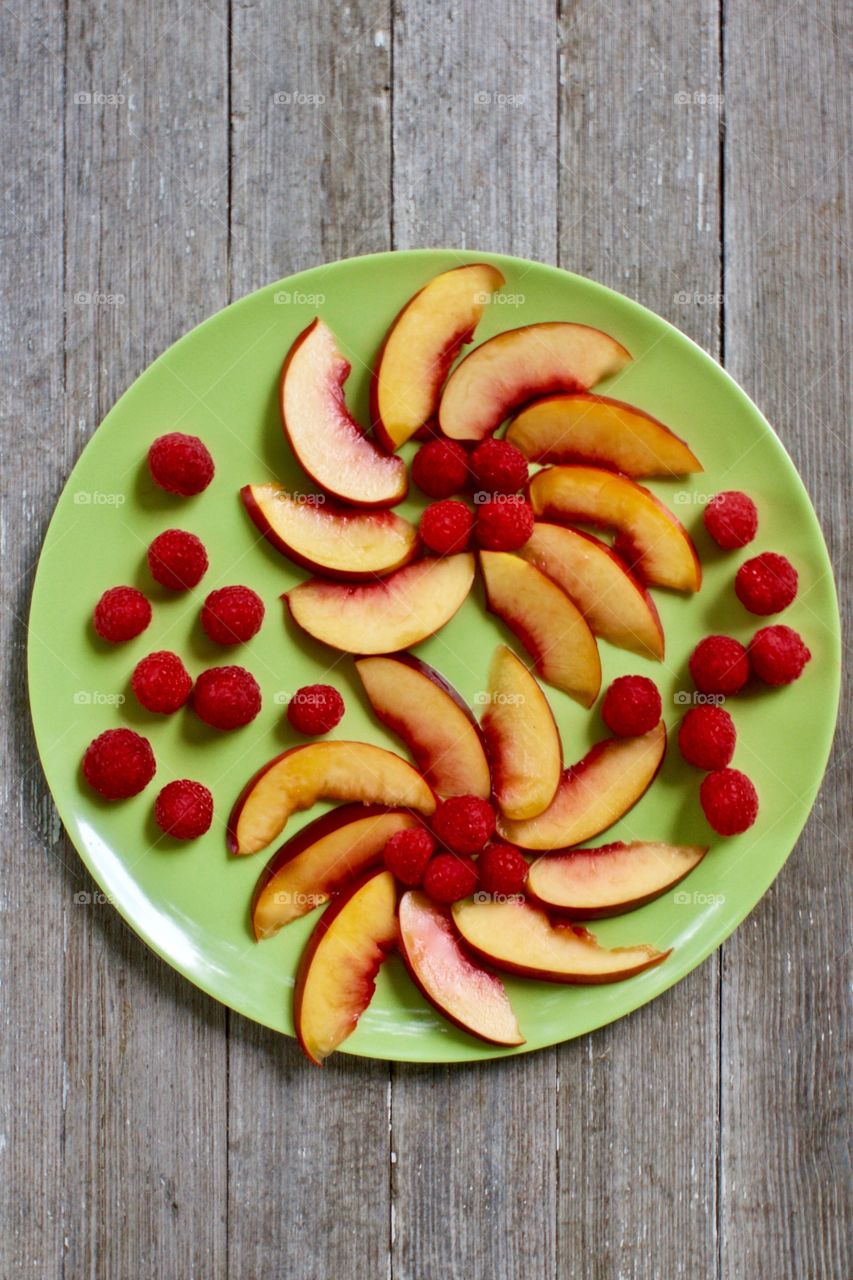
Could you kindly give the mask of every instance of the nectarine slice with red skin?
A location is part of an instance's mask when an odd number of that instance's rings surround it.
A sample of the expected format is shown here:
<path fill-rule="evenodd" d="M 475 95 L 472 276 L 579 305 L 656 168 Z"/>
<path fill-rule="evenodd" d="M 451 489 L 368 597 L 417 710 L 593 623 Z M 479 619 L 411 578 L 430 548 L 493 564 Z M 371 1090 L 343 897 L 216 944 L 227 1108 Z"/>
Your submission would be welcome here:
<path fill-rule="evenodd" d="M 533 399 L 556 391 L 584 391 L 623 368 L 631 359 L 627 350 L 605 333 L 585 325 L 563 322 L 544 322 L 506 331 L 488 340 L 468 354 L 452 373 L 445 386 L 439 406 L 439 423 L 444 435 L 457 440 L 481 440 L 492 434 L 516 409 Z"/>
<path fill-rule="evenodd" d="M 376 976 L 383 962 L 398 942 L 397 895 L 394 878 L 388 871 L 378 870 L 369 873 L 336 898 L 320 918 L 302 953 L 294 990 L 294 1026 L 299 1044 L 312 1062 L 319 1066 L 352 1033 L 374 994 Z"/>
<path fill-rule="evenodd" d="M 419 769 L 435 792 L 442 797 L 474 795 L 487 800 L 491 794 L 490 769 L 479 727 L 472 713 L 456 690 L 432 667 L 408 653 L 361 658 L 355 664 L 374 712 L 381 721 L 406 744 Z"/>
<path fill-rule="evenodd" d="M 540 678 L 562 690 L 586 707 L 590 707 L 598 695 L 601 682 L 601 666 L 595 637 L 581 611 L 559 586 L 529 562 L 512 553 L 480 551 L 480 559 L 488 610 L 501 618 L 520 640 L 530 655 Z"/>
<path fill-rule="evenodd" d="M 510 424 L 505 438 L 518 447 L 529 461 L 549 464 L 584 463 L 613 469 L 631 477 L 676 476 L 703 471 L 701 464 L 685 442 L 655 418 L 638 408 L 619 400 L 590 393 L 576 393 L 545 397 L 524 407 Z"/>
<path fill-rule="evenodd" d="M 525 1043 L 501 979 L 474 962 L 461 946 L 450 912 L 432 901 L 421 891 L 407 891 L 399 903 L 400 950 L 412 980 L 425 997 L 444 1017 L 463 1030 L 491 1044 L 517 1046 Z"/>
<path fill-rule="evenodd" d="M 696 867 L 707 852 L 707 847 L 636 841 L 630 843 L 618 842 L 597 848 L 577 849 L 545 854 L 531 864 L 526 889 L 530 898 L 548 910 L 564 913 L 576 920 L 594 919 L 618 915 L 634 910 L 674 887 Z"/>
<path fill-rule="evenodd" d="M 600 946 L 589 931 L 551 920 L 545 912 L 529 902 L 491 900 L 485 901 L 469 898 L 455 904 L 452 910 L 454 922 L 466 946 L 487 963 L 501 970 L 550 982 L 576 984 L 598 984 L 626 979 L 662 961 L 670 954 L 646 945 L 608 949 Z"/>
<path fill-rule="evenodd" d="M 537 520 L 532 536 L 518 554 L 535 565 L 565 591 L 581 611 L 594 634 L 621 648 L 659 660 L 663 659 L 665 646 L 663 629 L 656 606 L 648 592 L 618 555 L 606 544 L 588 533 Z"/>
<path fill-rule="evenodd" d="M 253 854 L 264 848 L 282 832 L 292 814 L 309 808 L 321 799 L 413 809 L 430 816 L 436 807 L 436 798 L 426 782 L 413 766 L 391 751 L 366 743 L 336 740 L 310 743 L 289 749 L 264 765 L 250 780 L 235 804 L 228 823 L 227 839 L 230 852 L 241 855 Z"/>
<path fill-rule="evenodd" d="M 371 382 L 371 415 L 376 439 L 389 454 L 435 419 L 440 392 L 450 368 L 462 346 L 471 341 L 489 295 L 504 284 L 504 276 L 494 267 L 485 263 L 474 263 L 451 269 L 435 277 L 413 296 L 397 316 L 385 337 Z"/>
<path fill-rule="evenodd" d="M 280 410 L 285 435 L 295 456 L 305 471 L 319 487 L 340 500 L 361 507 L 386 507 L 395 505 L 405 497 L 408 485 L 406 466 L 401 459 L 388 457 L 367 437 L 348 411 L 343 391 L 351 366 L 338 349 L 332 331 L 318 317 L 296 338 L 285 359 L 280 378 Z"/>
<path fill-rule="evenodd" d="M 415 558 L 418 548 L 418 530 L 409 521 L 386 509 L 369 510 L 344 507 L 326 500 L 324 495 L 308 495 L 304 501 L 294 497 L 277 484 L 246 485 L 239 491 L 246 510 L 256 527 L 277 550 L 292 561 L 314 572 L 342 581 L 371 580 L 400 568 Z"/>
<path fill-rule="evenodd" d="M 315 578 L 301 584 L 284 595 L 294 621 L 314 638 L 342 651 L 360 655 L 385 654 L 412 647 L 444 626 L 462 605 L 470 590 L 474 575 L 474 559 L 468 552 L 439 559 L 423 558 L 373 583 L 348 585 Z"/>
<path fill-rule="evenodd" d="M 654 494 L 627 477 L 599 468 L 580 466 L 556 466 L 538 472 L 529 483 L 529 497 L 537 518 L 562 524 L 587 523 L 615 530 L 617 535 L 617 551 L 645 582 L 684 591 L 697 591 L 701 585 L 701 567 L 693 542 L 682 524 Z"/>
<path fill-rule="evenodd" d="M 535 679 L 518 657 L 502 644 L 495 651 L 489 672 L 488 700 L 480 721 L 492 767 L 495 800 L 505 818 L 517 820 L 532 818 L 545 810 L 553 800 L 562 775 L 562 748 L 558 729 L 548 701 Z"/>
<path fill-rule="evenodd" d="M 254 934 L 258 941 L 274 936 L 281 928 L 322 905 L 351 881 L 382 861 L 385 844 L 397 831 L 419 827 L 419 818 L 411 812 L 355 803 L 340 806 L 307 824 L 276 852 L 259 877 L 252 900 L 251 915 Z"/>
<path fill-rule="evenodd" d="M 640 799 L 658 772 L 666 751 L 666 729 L 663 721 L 646 735 L 629 738 L 609 738 L 595 744 L 581 760 L 564 771 L 554 799 L 549 807 L 537 817 L 524 821 L 513 821 L 498 817 L 498 831 L 507 842 L 523 849 L 538 851 L 563 850 L 595 836 L 615 823 Z"/>

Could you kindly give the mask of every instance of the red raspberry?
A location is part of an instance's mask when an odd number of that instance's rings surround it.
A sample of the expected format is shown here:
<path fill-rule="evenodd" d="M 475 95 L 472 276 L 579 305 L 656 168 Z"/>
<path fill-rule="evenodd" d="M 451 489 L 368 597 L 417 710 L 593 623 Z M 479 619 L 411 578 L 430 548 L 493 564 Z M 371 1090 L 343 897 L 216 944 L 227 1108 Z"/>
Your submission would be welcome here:
<path fill-rule="evenodd" d="M 224 666 L 209 669 L 201 673 L 196 680 L 192 705 L 199 718 L 213 727 L 224 730 L 232 730 L 248 724 L 256 717 L 261 708 L 261 694 L 256 679 L 246 670 L 238 666 Z"/>
<path fill-rule="evenodd" d="M 461 854 L 472 854 L 480 851 L 493 836 L 495 829 L 495 814 L 490 804 L 475 796 L 467 795 L 448 798 L 438 805 L 432 820 L 433 831 L 440 841 L 452 851 Z"/>
<path fill-rule="evenodd" d="M 741 834 L 752 826 L 756 819 L 759 806 L 757 792 L 751 780 L 737 769 L 725 768 L 709 773 L 702 782 L 700 789 L 700 801 L 707 820 L 716 833 L 724 836 Z"/>
<path fill-rule="evenodd" d="M 85 753 L 83 761 L 83 773 L 89 785 L 107 799 L 116 800 L 131 797 L 142 791 L 152 779 L 156 771 L 155 758 L 149 740 L 125 727 L 104 731 L 91 742 Z"/>
<path fill-rule="evenodd" d="M 531 536 L 534 526 L 534 513 L 529 503 L 522 496 L 502 496 L 480 504 L 477 512 L 476 535 L 478 543 L 483 549 L 499 551 L 513 551 L 519 549 Z"/>
<path fill-rule="evenodd" d="M 472 894 L 477 887 L 478 879 L 477 868 L 470 858 L 458 856 L 452 853 L 441 853 L 434 857 L 428 864 L 423 880 L 423 887 L 428 896 L 439 903 L 448 905 Z"/>
<path fill-rule="evenodd" d="M 798 679 L 812 655 L 799 634 L 788 626 L 778 624 L 762 628 L 755 635 L 749 647 L 749 655 L 752 668 L 759 679 L 771 686 L 787 685 Z"/>
<path fill-rule="evenodd" d="M 481 889 L 490 895 L 511 897 L 523 893 L 528 873 L 528 862 L 516 847 L 504 844 L 497 843 L 489 846 L 480 854 L 477 864 Z"/>
<path fill-rule="evenodd" d="M 432 504 L 424 510 L 420 523 L 420 536 L 425 546 L 440 556 L 462 551 L 468 546 L 474 523 L 474 518 L 468 507 L 461 501 L 450 499 Z"/>
<path fill-rule="evenodd" d="M 335 728 L 344 715 L 345 707 L 344 701 L 340 693 L 331 685 L 318 684 L 302 687 L 293 695 L 288 705 L 287 718 L 292 727 L 305 735 L 314 736 L 325 734 Z"/>
<path fill-rule="evenodd" d="M 201 612 L 201 623 L 209 638 L 220 645 L 233 645 L 249 641 L 259 630 L 263 621 L 265 610 L 262 600 L 255 592 L 244 586 L 232 586 L 218 589 L 208 594 Z"/>
<path fill-rule="evenodd" d="M 159 583 L 170 590 L 183 591 L 196 586 L 208 568 L 208 559 L 204 546 L 199 538 L 188 532 L 172 529 L 159 534 L 151 544 L 148 551 L 148 565 L 153 578 Z"/>
<path fill-rule="evenodd" d="M 616 678 L 606 691 L 602 704 L 601 713 L 605 724 L 614 735 L 621 737 L 639 736 L 648 732 L 658 724 L 661 718 L 662 708 L 660 693 L 652 680 L 646 677 L 629 675 Z"/>
<path fill-rule="evenodd" d="M 707 694 L 728 695 L 737 693 L 747 682 L 750 672 L 747 651 L 741 643 L 733 638 L 721 635 L 712 635 L 704 639 L 696 646 L 689 660 L 689 668 L 692 679 L 700 691 Z"/>
<path fill-rule="evenodd" d="M 137 664 L 131 679 L 131 686 L 137 699 L 147 710 L 163 714 L 173 713 L 186 703 L 192 690 L 192 680 L 179 656 L 170 651 L 158 651 L 148 655 Z"/>
<path fill-rule="evenodd" d="M 693 708 L 686 713 L 679 728 L 678 741 L 682 756 L 688 764 L 707 771 L 721 769 L 729 764 L 734 753 L 736 741 L 736 731 L 731 715 L 721 707 L 707 705 Z"/>
<path fill-rule="evenodd" d="M 171 782 L 161 790 L 155 802 L 154 817 L 159 827 L 167 834 L 178 840 L 191 840 L 203 835 L 211 826 L 213 814 L 213 799 L 210 791 L 200 783 L 186 779 Z"/>
<path fill-rule="evenodd" d="M 473 452 L 470 461 L 476 487 L 489 493 L 506 494 L 514 494 L 526 484 L 528 477 L 528 463 L 521 451 L 509 441 L 490 438 L 481 443 Z"/>
<path fill-rule="evenodd" d="M 752 558 L 739 567 L 735 580 L 735 592 L 744 607 L 752 613 L 763 616 L 779 612 L 786 608 L 796 598 L 798 583 L 797 572 L 787 558 L 776 553 L 766 552 Z"/>
<path fill-rule="evenodd" d="M 182 496 L 193 496 L 204 490 L 212 480 L 215 468 L 211 455 L 199 437 L 173 432 L 157 438 L 150 447 L 148 454 L 148 463 L 151 475 L 156 484 L 168 492 Z"/>
<path fill-rule="evenodd" d="M 706 507 L 704 513 L 704 524 L 710 536 L 723 549 L 731 549 L 743 547 L 754 539 L 758 526 L 758 515 L 756 506 L 749 496 L 739 491 L 726 491 L 715 496 Z"/>
<path fill-rule="evenodd" d="M 421 884 L 428 864 L 435 850 L 435 840 L 424 827 L 400 830 L 393 834 L 385 845 L 384 854 L 384 865 L 403 884 L 414 888 Z"/>
<path fill-rule="evenodd" d="M 147 628 L 152 618 L 152 609 L 150 603 L 143 593 L 135 588 L 127 586 L 118 586 L 105 591 L 95 607 L 93 615 L 93 623 L 96 633 L 103 639 L 111 643 L 117 643 L 134 638 Z"/>
<path fill-rule="evenodd" d="M 414 456 L 412 463 L 412 480 L 428 496 L 435 499 L 447 498 L 465 489 L 469 474 L 468 456 L 463 447 L 455 441 L 435 439 L 423 445 Z"/>

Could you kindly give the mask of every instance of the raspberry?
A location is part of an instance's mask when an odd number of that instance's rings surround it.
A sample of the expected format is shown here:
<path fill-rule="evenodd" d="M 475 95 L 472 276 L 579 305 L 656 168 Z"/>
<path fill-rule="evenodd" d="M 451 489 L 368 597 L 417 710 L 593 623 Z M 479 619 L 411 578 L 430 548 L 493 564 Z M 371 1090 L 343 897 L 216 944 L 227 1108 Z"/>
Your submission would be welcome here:
<path fill-rule="evenodd" d="M 697 706 L 687 712 L 680 725 L 678 736 L 679 747 L 684 760 L 689 764 L 708 771 L 721 769 L 729 764 L 733 756 L 736 742 L 736 731 L 731 715 L 719 706 Z"/>
<path fill-rule="evenodd" d="M 470 854 L 479 852 L 487 843 L 495 832 L 495 817 L 493 809 L 486 801 L 474 796 L 468 795 L 449 798 L 438 805 L 432 821 L 433 831 L 440 841 L 455 853 Z"/>
<path fill-rule="evenodd" d="M 749 647 L 750 660 L 755 674 L 765 683 L 772 686 L 788 685 L 799 677 L 812 655 L 799 634 L 788 626 L 778 624 L 762 628 L 755 635 Z"/>
<path fill-rule="evenodd" d="M 89 785 L 107 799 L 112 800 L 124 799 L 136 795 L 146 787 L 156 772 L 156 764 L 153 751 L 148 740 L 127 728 L 117 728 L 103 732 L 91 742 L 85 753 L 83 761 L 83 773 Z"/>
<path fill-rule="evenodd" d="M 202 541 L 193 534 L 172 528 L 158 535 L 151 544 L 148 551 L 148 565 L 153 578 L 169 590 L 182 591 L 196 586 L 208 568 L 208 558 Z"/>
<path fill-rule="evenodd" d="M 238 666 L 225 666 L 207 669 L 201 673 L 197 679 L 193 695 L 193 707 L 199 718 L 212 727 L 224 730 L 232 730 L 247 724 L 255 718 L 261 709 L 261 694 L 256 679 L 246 670 Z"/>
<path fill-rule="evenodd" d="M 478 858 L 477 866 L 481 889 L 492 895 L 507 897 L 520 894 L 524 891 L 528 873 L 528 864 L 523 855 L 514 846 L 497 843 L 487 847 Z"/>
<path fill-rule="evenodd" d="M 735 591 L 738 598 L 747 610 L 757 615 L 764 616 L 782 611 L 796 598 L 798 583 L 798 574 L 787 558 L 776 553 L 765 552 L 745 562 L 739 567 L 735 580 Z"/>
<path fill-rule="evenodd" d="M 468 507 L 461 501 L 450 499 L 431 504 L 423 512 L 420 523 L 420 536 L 425 546 L 436 554 L 443 555 L 464 550 L 468 545 L 474 522 L 474 518 Z"/>
<path fill-rule="evenodd" d="M 213 799 L 210 791 L 199 782 L 184 779 L 171 782 L 161 790 L 155 802 L 154 817 L 159 827 L 167 834 L 178 840 L 191 840 L 203 835 L 211 826 L 213 814 Z"/>
<path fill-rule="evenodd" d="M 209 638 L 220 645 L 233 645 L 249 641 L 259 630 L 263 621 L 265 610 L 262 600 L 255 592 L 244 586 L 232 586 L 218 589 L 208 594 L 201 612 L 201 623 Z"/>
<path fill-rule="evenodd" d="M 168 492 L 182 496 L 193 496 L 204 490 L 212 480 L 215 468 L 211 455 L 199 438 L 177 432 L 173 432 L 157 438 L 150 447 L 148 454 L 148 466 L 155 483 Z"/>
<path fill-rule="evenodd" d="M 661 718 L 662 708 L 660 693 L 652 680 L 646 677 L 629 675 L 616 678 L 607 690 L 602 703 L 601 713 L 605 724 L 614 735 L 621 737 L 639 736 L 648 732 L 658 724 Z"/>
<path fill-rule="evenodd" d="M 749 496 L 739 491 L 726 491 L 715 496 L 706 507 L 704 513 L 704 523 L 707 531 L 714 541 L 723 549 L 731 549 L 743 547 L 754 539 L 758 526 L 758 514 L 755 504 Z"/>
<path fill-rule="evenodd" d="M 301 687 L 293 696 L 288 704 L 287 719 L 293 728 L 306 735 L 315 736 L 327 733 L 339 723 L 344 714 L 345 706 L 342 696 L 333 686 L 321 684 Z"/>
<path fill-rule="evenodd" d="M 428 864 L 435 850 L 435 840 L 424 827 L 400 830 L 391 836 L 384 848 L 384 865 L 403 884 L 412 887 L 418 887 L 421 883 Z"/>
<path fill-rule="evenodd" d="M 733 638 L 721 635 L 712 635 L 704 639 L 696 646 L 689 660 L 689 668 L 692 679 L 700 691 L 707 694 L 728 695 L 737 693 L 747 682 L 750 672 L 747 651 L 741 643 Z"/>
<path fill-rule="evenodd" d="M 192 680 L 179 656 L 170 651 L 158 651 L 148 655 L 137 664 L 131 679 L 131 686 L 137 699 L 147 710 L 163 714 L 171 714 L 187 703 L 192 689 Z"/>
<path fill-rule="evenodd" d="M 469 473 L 468 457 L 463 447 L 455 441 L 435 439 L 423 445 L 414 456 L 412 463 L 412 480 L 428 496 L 435 499 L 447 498 L 465 489 Z"/>
<path fill-rule="evenodd" d="M 134 638 L 147 628 L 152 618 L 152 609 L 150 603 L 143 593 L 135 588 L 127 586 L 118 586 L 105 591 L 94 608 L 93 623 L 96 633 L 103 639 L 111 643 L 117 643 Z"/>
<path fill-rule="evenodd" d="M 534 513 L 529 503 L 522 496 L 505 496 L 498 499 L 491 499 L 479 505 L 477 514 L 476 535 L 478 543 L 483 549 L 499 551 L 513 551 L 519 549 L 531 536 L 534 526 Z"/>
<path fill-rule="evenodd" d="M 700 801 L 707 820 L 716 833 L 724 836 L 741 834 L 752 826 L 756 819 L 759 806 L 757 792 L 751 780 L 737 769 L 725 768 L 709 773 L 702 782 L 700 789 Z"/>
<path fill-rule="evenodd" d="M 458 856 L 452 853 L 442 853 L 432 858 L 427 867 L 423 879 L 423 886 L 428 896 L 438 903 L 449 904 L 471 895 L 476 888 L 478 880 L 477 868 L 470 858 Z"/>
<path fill-rule="evenodd" d="M 487 493 L 514 494 L 526 484 L 528 477 L 528 463 L 521 451 L 508 441 L 490 438 L 481 443 L 473 452 L 470 460 L 476 486 Z"/>

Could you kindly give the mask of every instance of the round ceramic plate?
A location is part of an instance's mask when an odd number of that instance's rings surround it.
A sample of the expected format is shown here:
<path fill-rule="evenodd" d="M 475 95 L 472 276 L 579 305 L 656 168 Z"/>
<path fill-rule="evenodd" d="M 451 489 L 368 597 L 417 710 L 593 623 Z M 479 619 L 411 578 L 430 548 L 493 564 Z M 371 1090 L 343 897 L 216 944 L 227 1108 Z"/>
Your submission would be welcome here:
<path fill-rule="evenodd" d="M 739 738 L 735 763 L 754 779 L 762 801 L 757 825 L 739 839 L 715 840 L 697 800 L 700 775 L 683 764 L 673 740 L 658 778 L 637 806 L 604 837 L 712 844 L 710 854 L 678 889 L 632 913 L 593 925 L 603 945 L 650 943 L 673 952 L 663 964 L 624 982 L 578 988 L 507 978 L 507 988 L 527 1041 L 519 1053 L 575 1037 L 629 1013 L 680 980 L 716 949 L 761 898 L 789 855 L 811 810 L 826 763 L 836 715 L 839 683 L 839 624 L 830 563 L 813 509 L 790 459 L 759 411 L 713 360 L 661 318 L 598 284 L 550 267 L 499 255 L 419 251 L 369 256 L 313 269 L 258 291 L 200 325 L 160 357 L 116 404 L 85 449 L 59 501 L 43 548 L 30 615 L 29 668 L 31 706 L 44 769 L 63 823 L 105 896 L 154 950 L 199 987 L 246 1016 L 290 1035 L 293 978 L 301 949 L 316 922 L 316 911 L 259 945 L 251 936 L 247 907 L 266 854 L 236 859 L 225 852 L 224 826 L 231 804 L 251 772 L 296 740 L 283 715 L 287 696 L 301 685 L 329 679 L 343 692 L 348 709 L 335 735 L 402 749 L 370 714 L 351 660 L 299 635 L 285 618 L 280 594 L 305 576 L 260 538 L 237 496 L 242 484 L 279 478 L 301 492 L 310 490 L 283 441 L 275 394 L 281 361 L 292 340 L 318 313 L 332 327 L 353 368 L 346 391 L 355 415 L 366 422 L 369 369 L 387 327 L 404 302 L 434 274 L 467 261 L 493 261 L 506 276 L 506 287 L 485 310 L 476 341 L 508 328 L 543 320 L 572 320 L 602 328 L 631 350 L 633 363 L 600 390 L 630 401 L 664 421 L 694 447 L 706 470 L 693 478 L 649 482 L 692 532 L 706 575 L 698 597 L 654 591 L 668 640 L 665 665 L 643 660 L 602 642 L 603 688 L 620 673 L 643 672 L 659 681 L 667 725 L 673 730 L 692 694 L 685 663 L 699 637 L 722 630 L 747 641 L 760 623 L 736 602 L 731 584 L 739 562 L 762 549 L 788 554 L 800 574 L 801 594 L 782 619 L 805 636 L 814 657 L 800 681 L 787 689 L 749 692 L 734 703 Z M 161 647 L 179 651 L 192 671 L 236 660 L 251 668 L 263 688 L 263 710 L 254 723 L 229 735 L 210 730 L 187 709 L 168 719 L 147 714 L 129 696 L 128 677 L 141 656 Z M 397 956 L 380 971 L 375 996 L 344 1051 L 380 1058 L 446 1062 L 503 1055 L 445 1022 L 415 990 Z M 159 764 L 156 779 L 141 795 L 121 804 L 100 803 L 80 779 L 80 759 L 95 734 L 125 723 L 149 736 Z M 512 638 L 484 608 L 479 586 L 451 622 L 416 651 L 476 704 L 495 644 Z M 206 492 L 192 500 L 173 498 L 153 486 L 144 459 L 154 437 L 173 429 L 200 435 L 214 454 L 217 476 Z M 260 634 L 236 656 L 209 644 L 198 623 L 200 602 L 213 587 L 243 582 L 262 594 L 268 613 Z M 207 544 L 211 567 L 197 591 L 171 596 L 152 585 L 145 567 L 146 545 L 167 526 L 192 530 Z M 185 847 L 160 836 L 151 812 L 158 787 L 182 776 L 204 781 L 215 794 L 216 822 L 206 837 Z M 101 644 L 91 631 L 91 609 L 105 587 L 133 582 L 151 594 L 155 618 L 145 634 L 116 647 Z M 728 487 L 748 490 L 760 507 L 760 534 L 747 551 L 722 554 L 704 534 L 701 516 L 708 497 Z M 546 688 L 571 761 L 604 733 L 596 710 L 585 712 L 557 690 Z M 397 510 L 416 518 L 422 503 L 416 494 Z M 287 835 L 323 810 L 319 807 L 292 820 Z"/>

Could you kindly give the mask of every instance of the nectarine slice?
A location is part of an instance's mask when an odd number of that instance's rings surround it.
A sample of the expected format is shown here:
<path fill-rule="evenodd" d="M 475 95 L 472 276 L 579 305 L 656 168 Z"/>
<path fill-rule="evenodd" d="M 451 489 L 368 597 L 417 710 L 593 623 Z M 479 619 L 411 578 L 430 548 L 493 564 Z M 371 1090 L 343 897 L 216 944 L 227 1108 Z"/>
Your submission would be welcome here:
<path fill-rule="evenodd" d="M 550 392 L 587 390 L 604 378 L 621 370 L 631 358 L 626 349 L 605 333 L 584 325 L 565 322 L 546 322 L 506 331 L 476 347 L 456 368 L 446 383 L 439 406 L 439 424 L 445 435 L 458 440 L 480 440 L 491 434 L 522 404 Z"/>
<path fill-rule="evenodd" d="M 304 582 L 284 595 L 293 619 L 309 635 L 337 649 L 355 654 L 382 654 L 412 647 L 441 628 L 458 610 L 470 591 L 474 574 L 474 559 L 469 553 L 463 553 L 440 559 L 421 559 L 376 582 L 349 586 L 319 579 Z"/>
<path fill-rule="evenodd" d="M 629 843 L 620 842 L 596 848 L 545 854 L 531 864 L 527 885 L 528 893 L 547 909 L 563 912 L 575 919 L 591 919 L 621 914 L 637 908 L 659 896 L 676 885 L 696 867 L 707 851 L 706 847 L 636 841 Z"/>
<path fill-rule="evenodd" d="M 312 1062 L 319 1065 L 354 1031 L 361 1015 L 369 1004 L 375 990 L 375 978 L 386 956 L 396 945 L 398 938 L 396 889 L 393 875 L 380 869 L 370 873 L 337 898 L 324 912 L 302 954 L 294 991 L 294 1024 L 300 1046 Z"/>
<path fill-rule="evenodd" d="M 673 476 L 702 471 L 702 466 L 687 444 L 659 421 L 639 408 L 618 400 L 589 393 L 577 393 L 545 397 L 524 407 L 509 426 L 506 438 L 518 447 L 531 462 L 555 464 L 581 462 L 612 468 L 632 477 Z"/>
<path fill-rule="evenodd" d="M 701 568 L 692 540 L 680 522 L 656 496 L 630 479 L 599 468 L 579 466 L 557 466 L 538 472 L 529 483 L 530 499 L 537 517 L 560 523 L 587 523 L 614 529 L 618 535 L 615 548 L 626 562 L 647 582 L 684 591 L 697 591 L 701 584 Z"/>
<path fill-rule="evenodd" d="M 385 338 L 371 384 L 371 410 L 375 436 L 390 454 L 435 417 L 440 391 L 449 370 L 461 347 L 471 341 L 489 295 L 504 283 L 504 277 L 496 268 L 484 263 L 475 263 L 449 270 L 435 277 L 416 293 L 397 316 Z"/>
<path fill-rule="evenodd" d="M 229 848 L 234 853 L 243 855 L 255 853 L 265 847 L 282 832 L 293 813 L 309 808 L 320 799 L 410 808 L 428 815 L 435 811 L 436 801 L 433 792 L 413 766 L 391 751 L 365 743 L 345 741 L 321 741 L 291 748 L 267 763 L 252 777 L 235 804 L 229 821 L 227 835 Z"/>
<path fill-rule="evenodd" d="M 462 948 L 448 910 L 432 902 L 422 892 L 410 891 L 404 894 L 399 905 L 400 950 L 414 983 L 441 1014 L 463 1030 L 493 1044 L 515 1046 L 525 1043 L 502 981 L 473 961 Z"/>
<path fill-rule="evenodd" d="M 378 718 L 406 744 L 422 774 L 440 797 L 474 795 L 487 800 L 491 793 L 490 771 L 479 729 L 471 712 L 455 689 L 429 665 L 408 654 L 361 658 L 356 665 L 367 695 Z"/>
<path fill-rule="evenodd" d="M 561 588 L 531 563 L 512 553 L 481 551 L 480 560 L 489 611 L 499 616 L 518 637 L 532 657 L 537 674 L 544 680 L 561 689 L 586 707 L 590 707 L 598 695 L 601 682 L 601 666 L 595 637 L 582 613 Z"/>
<path fill-rule="evenodd" d="M 544 911 L 527 902 L 490 900 L 484 901 L 468 898 L 453 905 L 453 919 L 466 945 L 478 956 L 501 970 L 556 983 L 593 984 L 615 981 L 630 977 L 664 960 L 668 954 L 647 945 L 609 949 L 600 946 L 590 933 L 567 924 L 552 922 Z"/>
<path fill-rule="evenodd" d="M 295 340 L 283 364 L 280 382 L 280 408 L 284 431 L 295 456 L 309 476 L 326 492 L 353 505 L 367 507 L 385 507 L 395 505 L 405 497 L 408 483 L 406 466 L 401 459 L 386 457 L 366 435 L 347 410 L 343 389 L 351 367 L 339 350 L 331 330 L 318 317 Z"/>
<path fill-rule="evenodd" d="M 493 774 L 495 799 L 505 817 L 518 820 L 535 817 L 549 806 L 559 785 L 562 769 L 562 749 L 559 733 L 548 701 L 534 678 L 517 656 L 504 645 L 496 649 L 489 672 L 488 699 L 481 721 Z"/>
<path fill-rule="evenodd" d="M 581 761 L 565 770 L 551 805 L 537 817 L 524 821 L 498 820 L 499 833 L 510 843 L 529 850 L 561 850 L 597 835 L 617 821 L 640 799 L 657 773 L 666 751 L 666 729 L 662 720 L 657 727 L 641 737 L 605 739 L 594 746 Z"/>

